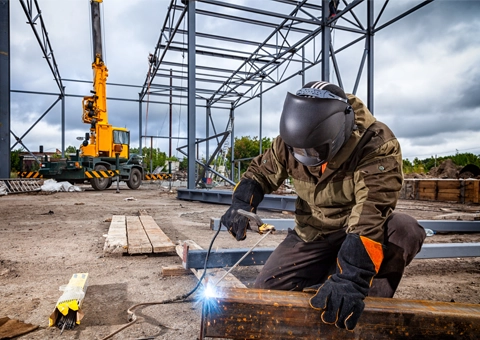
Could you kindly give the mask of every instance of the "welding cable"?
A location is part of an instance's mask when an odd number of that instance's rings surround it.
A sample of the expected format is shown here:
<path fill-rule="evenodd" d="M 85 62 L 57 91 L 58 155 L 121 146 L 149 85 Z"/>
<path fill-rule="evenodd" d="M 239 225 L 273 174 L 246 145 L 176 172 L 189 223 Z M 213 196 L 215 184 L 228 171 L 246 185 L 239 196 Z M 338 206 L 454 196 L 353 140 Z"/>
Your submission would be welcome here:
<path fill-rule="evenodd" d="M 109 339 L 120 332 L 129 327 L 138 321 L 144 318 L 139 318 L 135 315 L 134 310 L 138 307 L 143 306 L 147 306 L 172 303 L 175 302 L 185 302 L 187 298 L 193 294 L 200 286 L 206 274 L 207 270 L 207 265 L 209 257 L 213 244 L 221 229 L 221 223 L 217 230 L 210 243 L 206 254 L 202 276 L 199 278 L 198 282 L 192 290 L 185 294 L 176 296 L 172 298 L 156 302 L 148 302 L 136 304 L 132 306 L 127 310 L 129 322 L 100 340 L 105 340 Z M 177 329 L 170 327 L 164 325 L 160 326 L 171 329 Z"/>

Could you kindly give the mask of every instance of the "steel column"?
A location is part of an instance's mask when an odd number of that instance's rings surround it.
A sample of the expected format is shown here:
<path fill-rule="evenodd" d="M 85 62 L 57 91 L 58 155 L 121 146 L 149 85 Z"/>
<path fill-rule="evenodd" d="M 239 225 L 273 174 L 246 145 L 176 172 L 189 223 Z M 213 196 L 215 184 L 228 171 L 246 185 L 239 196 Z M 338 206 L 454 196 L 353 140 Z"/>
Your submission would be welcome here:
<path fill-rule="evenodd" d="M 62 124 L 61 140 L 62 148 L 61 153 L 62 157 L 65 157 L 65 148 L 66 150 L 65 141 L 65 129 L 66 125 L 65 116 L 65 103 L 66 99 L 64 93 L 65 95 L 65 88 L 64 86 L 61 96 L 62 101 L 61 108 L 61 126 Z"/>
<path fill-rule="evenodd" d="M 10 29 L 9 0 L 0 0 L 0 165 L 0 178 L 10 178 L 10 169 L 11 165 L 10 158 Z"/>
<path fill-rule="evenodd" d="M 142 96 L 140 92 L 139 94 L 139 155 L 142 155 L 142 114 L 143 116 L 142 107 Z"/>
<path fill-rule="evenodd" d="M 234 107 L 232 102 L 230 110 L 230 117 L 229 115 L 231 130 L 231 134 L 230 138 L 231 142 L 231 155 L 230 159 L 231 171 L 231 178 L 230 178 L 232 182 L 235 182 L 235 169 L 234 158 L 235 160 L 234 154 L 234 150 L 235 138 L 234 133 L 235 129 L 234 118 Z"/>
<path fill-rule="evenodd" d="M 322 40 L 322 64 L 321 68 L 322 76 L 321 80 L 329 82 L 330 81 L 329 76 L 330 72 L 329 67 L 329 56 L 331 40 L 331 35 L 329 27 L 327 25 L 328 20 L 328 16 L 329 0 L 322 0 L 322 23 L 323 29 L 321 34 Z"/>
<path fill-rule="evenodd" d="M 196 158 L 197 156 L 195 150 L 196 126 L 196 86 L 195 75 L 196 71 L 195 69 L 196 57 L 195 53 L 196 43 L 196 24 L 195 1 L 187 1 L 188 39 L 188 124 L 187 122 L 188 130 L 188 148 L 187 146 L 188 162 L 187 189 L 195 189 L 195 178 Z"/>
<path fill-rule="evenodd" d="M 367 21 L 368 29 L 367 27 L 366 48 L 368 50 L 367 73 L 367 105 L 371 113 L 374 114 L 374 26 L 374 4 L 373 0 L 367 0 Z"/>

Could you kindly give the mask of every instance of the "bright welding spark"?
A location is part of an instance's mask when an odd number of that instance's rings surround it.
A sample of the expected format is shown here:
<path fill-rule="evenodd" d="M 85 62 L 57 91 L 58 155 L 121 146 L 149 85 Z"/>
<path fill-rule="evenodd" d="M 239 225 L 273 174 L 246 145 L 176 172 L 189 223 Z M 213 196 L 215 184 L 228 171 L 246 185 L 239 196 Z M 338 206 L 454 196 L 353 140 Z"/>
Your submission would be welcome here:
<path fill-rule="evenodd" d="M 219 307 L 215 298 L 219 296 L 219 292 L 216 287 L 216 286 L 207 283 L 206 286 L 201 287 L 198 293 L 195 304 L 201 303 L 205 309 L 209 310 L 215 310 Z"/>
<path fill-rule="evenodd" d="M 203 295 L 204 293 L 205 298 L 213 298 L 217 296 L 217 292 L 216 287 L 208 283 L 204 290 Z"/>

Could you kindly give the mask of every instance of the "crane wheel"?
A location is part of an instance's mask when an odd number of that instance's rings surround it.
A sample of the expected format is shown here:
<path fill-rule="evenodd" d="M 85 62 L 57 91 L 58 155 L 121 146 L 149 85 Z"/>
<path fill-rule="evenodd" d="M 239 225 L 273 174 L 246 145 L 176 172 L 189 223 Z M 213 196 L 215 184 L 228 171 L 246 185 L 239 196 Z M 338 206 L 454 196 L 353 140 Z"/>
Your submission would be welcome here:
<path fill-rule="evenodd" d="M 138 189 L 142 182 L 142 175 L 140 170 L 136 168 L 133 168 L 130 173 L 130 176 L 127 182 L 127 186 L 131 189 L 136 190 L 134 189 Z"/>
<path fill-rule="evenodd" d="M 108 188 L 109 181 L 112 179 L 108 178 L 94 178 L 90 180 L 91 185 L 94 189 L 98 191 L 102 191 Z M 107 168 L 103 165 L 96 165 L 94 169 L 96 171 L 107 171 Z"/>

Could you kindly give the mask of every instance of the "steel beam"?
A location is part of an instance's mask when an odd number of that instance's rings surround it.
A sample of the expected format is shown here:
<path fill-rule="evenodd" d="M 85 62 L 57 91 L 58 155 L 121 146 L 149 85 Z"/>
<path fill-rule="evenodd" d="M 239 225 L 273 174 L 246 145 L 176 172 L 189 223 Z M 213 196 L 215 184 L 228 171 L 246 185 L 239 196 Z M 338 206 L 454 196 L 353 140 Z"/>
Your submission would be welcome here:
<path fill-rule="evenodd" d="M 232 191 L 216 190 L 181 189 L 179 188 L 177 192 L 177 198 L 183 200 L 198 201 L 212 203 L 226 204 L 230 205 L 232 200 Z M 274 195 L 268 194 L 270 195 L 265 195 L 263 201 L 259 204 L 259 209 L 283 210 L 286 211 L 295 211 L 295 206 L 296 196 L 288 196 Z"/>
<path fill-rule="evenodd" d="M 414 259 L 450 258 L 469 257 L 480 257 L 480 243 L 428 243 L 423 245 L 421 250 Z M 232 248 L 228 249 L 221 249 L 211 250 L 206 268 L 220 268 L 229 267 L 235 264 L 248 250 L 248 248 Z M 188 250 L 183 259 L 183 266 L 188 269 L 199 269 L 204 268 L 204 264 L 207 250 Z M 257 248 L 246 258 L 239 264 L 242 266 L 263 265 L 274 250 L 274 247 L 267 247 L 263 248 Z"/>
<path fill-rule="evenodd" d="M 246 248 L 235 248 L 233 249 L 217 249 L 210 252 L 207 264 L 207 268 L 219 268 L 230 267 L 239 261 L 244 254 L 250 249 Z M 182 265 L 187 269 L 203 269 L 204 267 L 207 250 L 188 250 L 182 261 Z M 256 248 L 238 265 L 243 266 L 264 265 L 266 261 L 275 248 L 270 247 L 268 248 Z"/>
<path fill-rule="evenodd" d="M 423 245 L 421 251 L 416 255 L 415 259 L 447 258 L 474 257 L 480 257 L 480 243 L 429 243 Z"/>
<path fill-rule="evenodd" d="M 419 224 L 426 229 L 430 229 L 437 233 L 461 233 L 480 232 L 480 221 L 469 221 L 447 220 L 418 220 Z M 270 224 L 275 226 L 276 230 L 286 230 L 295 228 L 295 223 L 294 219 L 262 219 L 265 223 Z M 210 221 L 210 228 L 213 230 L 217 230 L 220 224 L 220 218 L 212 218 Z M 226 230 L 225 228 L 221 230 Z"/>
<path fill-rule="evenodd" d="M 310 294 L 299 292 L 251 289 L 231 289 L 218 290 L 211 298 L 204 299 L 200 339 L 213 338 L 278 340 L 299 339 L 305 340 L 316 339 L 441 339 L 477 339 L 480 332 L 480 305 L 419 300 L 412 300 L 380 298 L 366 298 L 364 311 L 354 331 L 346 331 L 324 323 L 319 316 L 320 312 L 311 308 L 309 304 Z"/>

